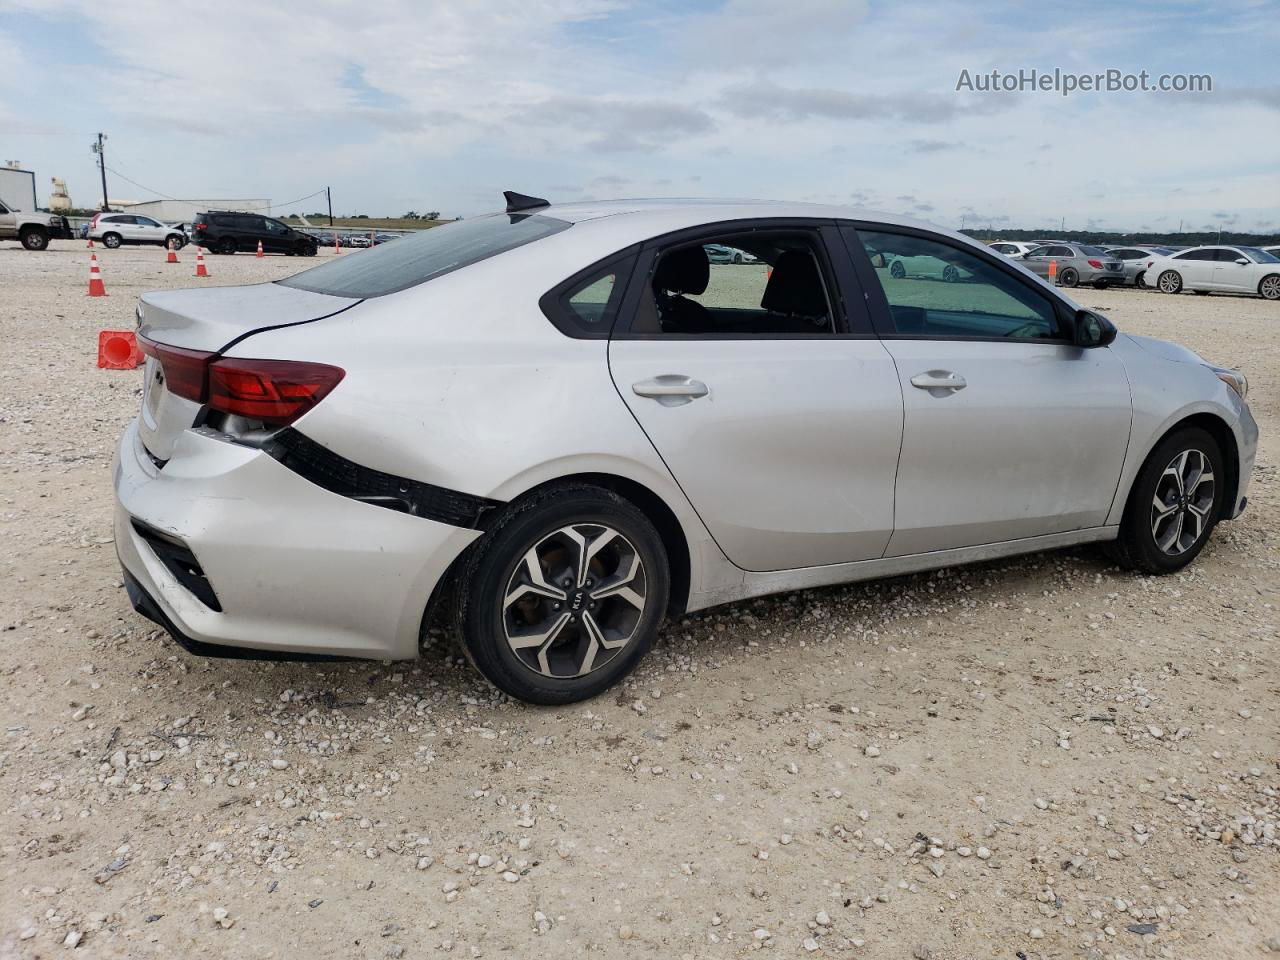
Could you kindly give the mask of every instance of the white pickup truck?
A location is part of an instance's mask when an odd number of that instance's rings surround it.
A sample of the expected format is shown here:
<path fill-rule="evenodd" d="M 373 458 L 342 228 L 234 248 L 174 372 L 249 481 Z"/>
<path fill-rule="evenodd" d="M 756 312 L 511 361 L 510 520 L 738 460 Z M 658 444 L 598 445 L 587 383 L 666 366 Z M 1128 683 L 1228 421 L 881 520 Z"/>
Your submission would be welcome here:
<path fill-rule="evenodd" d="M 0 200 L 0 240 L 19 240 L 26 249 L 36 251 L 47 249 L 49 239 L 72 239 L 73 235 L 68 220 L 60 215 L 40 212 L 21 212 L 12 210 Z"/>

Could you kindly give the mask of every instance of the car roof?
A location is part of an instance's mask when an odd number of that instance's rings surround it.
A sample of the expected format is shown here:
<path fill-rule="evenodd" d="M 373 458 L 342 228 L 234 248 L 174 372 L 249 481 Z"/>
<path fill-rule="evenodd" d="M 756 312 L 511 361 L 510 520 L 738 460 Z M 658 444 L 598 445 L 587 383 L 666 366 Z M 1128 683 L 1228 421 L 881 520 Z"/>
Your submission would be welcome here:
<path fill-rule="evenodd" d="M 575 224 L 575 228 L 560 235 L 569 244 L 574 233 L 584 240 L 590 235 L 594 243 L 624 246 L 685 229 L 741 220 L 770 219 L 859 220 L 891 226 L 915 228 L 956 239 L 980 249 L 986 249 L 986 244 L 942 226 L 898 214 L 857 207 L 804 202 L 737 199 L 672 198 L 668 199 L 629 199 L 556 203 L 520 211 L 528 215 L 552 217 Z"/>

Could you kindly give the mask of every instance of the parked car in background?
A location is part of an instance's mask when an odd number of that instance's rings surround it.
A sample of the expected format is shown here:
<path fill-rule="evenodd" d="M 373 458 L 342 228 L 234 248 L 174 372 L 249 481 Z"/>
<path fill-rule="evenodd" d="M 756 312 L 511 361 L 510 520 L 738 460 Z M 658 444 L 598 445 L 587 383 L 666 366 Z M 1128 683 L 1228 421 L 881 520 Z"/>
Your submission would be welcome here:
<path fill-rule="evenodd" d="M 346 245 L 355 248 L 367 248 L 373 246 L 373 242 L 367 234 L 351 234 L 346 237 L 347 242 Z"/>
<path fill-rule="evenodd" d="M 1280 257 L 1280 245 L 1275 246 L 1268 246 L 1261 248 L 1265 252 L 1271 254 L 1269 255 Z"/>
<path fill-rule="evenodd" d="M 1260 295 L 1267 300 L 1280 300 L 1280 256 L 1255 247 L 1239 246 L 1203 246 L 1189 249 L 1164 257 L 1154 257 L 1146 263 L 1145 274 L 1147 283 L 1165 293 L 1173 294 L 1188 290 L 1203 295 L 1214 292 Z"/>
<path fill-rule="evenodd" d="M 374 235 L 374 241 L 375 245 L 383 244 L 400 238 L 401 234 L 385 233 L 380 233 Z"/>
<path fill-rule="evenodd" d="M 28 250 L 35 251 L 46 250 L 50 239 L 72 239 L 72 233 L 69 221 L 62 215 L 42 212 L 25 212 L 14 210 L 0 201 L 0 239 L 17 240 Z"/>
<path fill-rule="evenodd" d="M 177 227 L 168 225 L 149 217 L 139 215 L 110 212 L 102 212 L 95 215 L 89 223 L 88 237 L 110 249 L 114 249 L 124 245 L 155 245 L 164 247 L 170 244 L 179 249 L 188 242 L 186 234 Z"/>
<path fill-rule="evenodd" d="M 998 252 L 1011 257 L 1016 257 L 1021 256 L 1029 252 L 1038 245 L 1033 243 L 1017 241 L 1005 241 L 1001 240 L 990 243 L 989 246 Z"/>
<path fill-rule="evenodd" d="M 114 461 L 115 541 L 131 602 L 189 649 L 203 654 L 286 656 L 307 653 L 401 660 L 418 656 L 423 623 L 446 617 L 479 671 L 508 694 L 536 703 L 566 703 L 597 695 L 632 672 L 668 617 L 739 599 L 1101 541 L 1121 565 L 1152 574 L 1179 571 L 1200 553 L 1216 524 L 1241 514 L 1258 444 L 1244 378 L 1169 342 L 1120 334 L 1110 322 L 984 245 L 954 232 L 876 213 L 806 204 L 637 200 L 556 205 L 512 193 L 506 212 L 455 222 L 267 284 L 147 292 L 138 306 L 139 340 L 147 358 L 140 417 L 126 428 Z M 968 283 L 890 277 L 873 257 L 956 265 Z M 751 251 L 770 270 L 711 269 L 708 245 Z"/>
<path fill-rule="evenodd" d="M 1054 243 L 1033 249 L 1017 261 L 1037 275 L 1048 278 L 1051 264 L 1056 263 L 1056 283 L 1066 287 L 1073 287 L 1083 284 L 1090 284 L 1098 288 L 1123 284 L 1125 280 L 1125 272 L 1122 262 L 1110 256 L 1100 248 L 1085 244 L 1065 243 Z"/>
<path fill-rule="evenodd" d="M 709 244 L 704 247 L 710 263 L 721 264 L 732 264 L 759 263 L 758 259 L 748 251 L 719 244 Z"/>
<path fill-rule="evenodd" d="M 233 254 L 239 251 L 255 251 L 261 241 L 263 252 L 305 256 L 315 256 L 318 245 L 314 238 L 275 219 L 260 214 L 230 211 L 208 211 L 196 215 L 192 222 L 192 242 L 217 254 Z"/>
<path fill-rule="evenodd" d="M 1140 287 L 1145 285 L 1144 277 L 1147 262 L 1155 256 L 1167 256 L 1174 252 L 1171 248 L 1163 247 L 1110 247 L 1104 248 L 1107 254 L 1112 258 L 1120 260 L 1124 266 L 1125 284 Z"/>

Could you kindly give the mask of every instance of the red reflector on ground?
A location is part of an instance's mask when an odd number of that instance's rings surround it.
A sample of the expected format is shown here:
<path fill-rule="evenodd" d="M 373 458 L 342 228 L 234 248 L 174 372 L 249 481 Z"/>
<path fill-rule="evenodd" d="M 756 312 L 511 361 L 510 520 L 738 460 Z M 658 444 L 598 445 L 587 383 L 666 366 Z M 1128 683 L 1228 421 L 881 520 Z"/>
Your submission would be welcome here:
<path fill-rule="evenodd" d="M 299 418 L 323 399 L 346 376 L 343 369 L 325 364 L 295 361 L 222 358 L 209 366 L 208 404 L 214 410 L 275 424 L 288 424 Z"/>

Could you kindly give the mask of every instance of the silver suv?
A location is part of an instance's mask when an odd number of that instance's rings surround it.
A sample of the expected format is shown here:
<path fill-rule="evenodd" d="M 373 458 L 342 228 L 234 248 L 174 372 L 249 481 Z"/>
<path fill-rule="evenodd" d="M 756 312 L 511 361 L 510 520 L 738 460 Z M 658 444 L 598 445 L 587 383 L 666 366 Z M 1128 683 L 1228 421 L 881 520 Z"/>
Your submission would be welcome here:
<path fill-rule="evenodd" d="M 167 247 L 172 240 L 174 248 L 179 249 L 187 243 L 187 236 L 179 227 L 167 225 L 146 216 L 108 212 L 96 214 L 89 226 L 88 237 L 114 250 L 124 244 L 151 244 Z"/>
<path fill-rule="evenodd" d="M 1124 265 L 1120 260 L 1098 247 L 1083 244 L 1063 243 L 1054 243 L 1029 251 L 1018 261 L 1034 273 L 1045 278 L 1050 277 L 1050 265 L 1056 263 L 1056 283 L 1066 287 L 1075 287 L 1081 284 L 1091 284 L 1098 288 L 1124 284 L 1126 280 Z"/>

